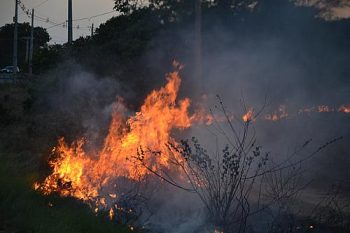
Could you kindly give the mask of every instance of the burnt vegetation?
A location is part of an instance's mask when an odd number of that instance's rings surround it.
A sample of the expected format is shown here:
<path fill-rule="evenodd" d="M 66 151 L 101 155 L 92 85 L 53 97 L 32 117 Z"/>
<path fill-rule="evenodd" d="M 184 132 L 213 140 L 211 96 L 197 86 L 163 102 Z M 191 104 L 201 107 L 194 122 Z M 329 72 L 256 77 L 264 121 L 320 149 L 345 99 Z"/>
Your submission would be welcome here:
<path fill-rule="evenodd" d="M 153 200 L 160 181 L 184 193 L 191 193 L 199 199 L 205 213 L 206 224 L 198 228 L 198 232 L 266 232 L 270 233 L 325 232 L 350 232 L 350 203 L 343 193 L 346 188 L 341 182 L 332 186 L 314 206 L 305 206 L 299 197 L 311 181 L 303 177 L 307 162 L 329 147 L 334 146 L 341 138 L 331 138 L 323 144 L 315 144 L 309 139 L 281 160 L 274 160 L 273 152 L 267 152 L 256 136 L 253 119 L 259 116 L 259 112 L 247 121 L 230 118 L 220 98 L 215 109 L 226 118 L 224 124 L 214 120 L 216 135 L 212 138 L 214 148 L 204 145 L 195 137 L 176 144 L 169 142 L 166 147 L 173 154 L 171 165 L 185 177 L 180 177 L 170 170 L 155 171 L 142 162 L 148 156 L 163 156 L 158 152 L 144 147 L 135 152 L 134 162 L 147 168 L 152 175 L 143 180 L 135 181 L 120 179 L 115 181 L 119 189 L 111 192 L 122 193 L 118 198 L 110 197 L 107 201 L 112 203 L 114 216 L 108 217 L 108 210 L 96 217 L 89 209 L 73 200 L 64 200 L 56 196 L 42 197 L 32 190 L 31 183 L 49 173 L 47 162 L 50 149 L 55 146 L 57 139 L 66 134 L 68 142 L 91 131 L 85 118 L 95 118 L 121 93 L 127 93 L 125 99 L 130 109 L 137 110 L 146 94 L 158 84 L 174 58 L 186 64 L 184 76 L 193 75 L 194 61 L 193 47 L 194 41 L 194 1 L 151 1 L 146 7 L 138 1 L 115 0 L 115 9 L 124 13 L 100 25 L 93 36 L 79 38 L 70 45 L 49 45 L 49 34 L 42 28 L 35 28 L 36 38 L 34 52 L 34 80 L 24 84 L 1 83 L 0 90 L 0 232 L 129 232 L 131 225 L 141 232 L 160 204 Z M 327 22 L 313 18 L 317 13 L 314 9 L 296 7 L 289 1 L 261 0 L 255 7 L 255 1 L 222 1 L 202 1 L 202 14 L 203 56 L 208 56 L 215 51 L 224 52 L 227 46 L 242 45 L 245 38 L 254 37 L 257 41 L 275 35 L 286 44 L 295 44 L 295 51 L 284 50 L 289 60 L 298 60 L 302 54 L 312 54 L 312 58 L 323 57 L 323 48 L 333 47 L 336 52 L 329 51 L 331 57 L 336 57 L 333 68 L 348 67 L 349 55 L 338 51 L 349 51 L 349 21 Z M 13 26 L 9 24 L 0 29 L 0 66 L 8 65 L 11 60 L 11 37 Z M 97 77 L 87 80 L 91 84 L 72 92 L 67 91 L 67 86 L 81 85 L 70 81 L 70 77 L 86 71 Z M 309 72 L 328 84 L 332 82 L 317 69 L 327 63 L 326 59 L 308 59 L 303 65 L 313 67 Z M 110 117 L 103 117 L 94 134 L 105 135 Z M 338 79 L 349 85 L 349 68 L 335 70 Z M 198 84 L 189 80 L 183 92 L 190 92 L 192 87 Z M 20 33 L 27 34 L 30 25 L 24 24 L 19 27 Z M 225 31 L 225 38 L 220 38 L 216 31 Z M 95 136 L 97 146 L 102 143 L 101 136 Z M 35 214 L 28 210 L 36 208 L 41 209 Z M 20 51 L 24 51 L 24 43 L 20 42 Z M 306 80 L 307 85 L 311 87 L 314 83 Z M 68 182 L 61 185 L 69 189 Z M 23 60 L 25 55 L 20 53 L 19 58 Z M 62 219 L 59 224 L 52 219 Z M 302 35 L 294 33 L 302 30 Z M 204 67 L 207 72 L 211 67 Z"/>
<path fill-rule="evenodd" d="M 214 122 L 216 130 L 216 150 L 210 154 L 194 136 L 189 140 L 182 140 L 180 144 L 168 143 L 168 150 L 172 152 L 171 164 L 184 174 L 182 178 L 168 170 L 154 170 L 143 162 L 147 156 L 163 156 L 160 152 L 140 148 L 135 159 L 135 163 L 139 163 L 146 168 L 159 179 L 183 191 L 196 194 L 203 204 L 207 219 L 202 231 L 237 232 L 266 232 L 270 233 L 285 232 L 308 232 L 313 230 L 316 224 L 321 231 L 335 230 L 339 232 L 346 232 L 350 222 L 344 219 L 349 207 L 345 202 L 340 205 L 337 191 L 330 193 L 305 216 L 305 208 L 297 206 L 298 197 L 305 189 L 311 181 L 303 178 L 304 167 L 305 163 L 330 145 L 342 139 L 342 137 L 333 139 L 305 154 L 305 150 L 311 145 L 312 139 L 308 140 L 278 162 L 273 160 L 274 156 L 270 157 L 270 153 L 264 152 L 262 146 L 258 145 L 252 121 L 257 118 L 261 111 L 245 121 L 238 118 L 232 120 L 227 114 L 227 110 L 218 96 L 219 104 L 215 107 L 224 115 L 229 131 L 225 130 L 221 122 Z M 228 143 L 220 150 L 218 138 Z M 337 221 L 337 228 L 330 222 L 324 225 L 324 221 Z M 263 218 L 262 222 L 256 223 L 257 218 Z M 302 159 L 297 158 L 302 154 Z"/>

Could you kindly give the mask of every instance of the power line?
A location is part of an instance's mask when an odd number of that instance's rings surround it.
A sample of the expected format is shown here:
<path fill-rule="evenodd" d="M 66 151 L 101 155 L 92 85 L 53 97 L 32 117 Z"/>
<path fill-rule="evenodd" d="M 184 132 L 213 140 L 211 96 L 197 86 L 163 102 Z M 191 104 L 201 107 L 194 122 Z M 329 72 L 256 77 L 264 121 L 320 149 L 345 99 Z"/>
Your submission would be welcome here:
<path fill-rule="evenodd" d="M 41 15 L 41 16 L 37 14 L 35 15 L 34 16 L 34 20 L 40 22 L 45 23 L 51 25 L 47 27 L 44 29 L 49 30 L 55 28 L 59 26 L 62 26 L 64 30 L 67 30 L 67 26 L 68 22 L 66 20 L 62 22 L 57 22 L 52 20 L 48 17 Z M 79 18 L 71 20 L 75 22 L 87 20 L 89 21 L 95 18 L 117 12 L 114 10 L 111 11 L 109 11 L 94 15 L 87 17 Z M 29 18 L 31 18 L 31 11 L 25 6 L 21 0 L 18 0 L 18 4 L 23 12 L 22 14 L 24 14 Z M 80 26 L 79 24 L 71 28 L 77 30 L 86 31 L 90 31 L 92 30 L 92 26 Z M 45 0 L 38 4 L 33 7 L 33 8 L 37 8 L 49 1 L 50 0 Z"/>
<path fill-rule="evenodd" d="M 75 22 L 85 20 L 90 20 L 94 18 L 109 14 L 114 13 L 112 12 L 116 12 L 114 11 L 115 10 L 103 13 L 89 17 L 87 17 L 76 19 L 71 20 Z M 50 29 L 57 26 L 64 25 L 65 25 L 66 21 L 65 22 L 53 24 L 54 25 L 47 28 L 45 29 Z M 84 27 L 80 27 L 79 25 L 75 27 L 72 27 L 79 30 L 79 29 L 83 29 L 85 28 Z M 91 28 L 89 25 L 87 28 L 86 26 L 85 29 L 89 29 Z"/>
<path fill-rule="evenodd" d="M 42 22 L 47 23 L 53 25 L 55 25 L 59 24 L 59 23 L 52 21 L 47 18 L 45 19 L 46 18 L 36 17 L 35 15 L 36 20 Z"/>
<path fill-rule="evenodd" d="M 67 27 L 65 25 L 66 22 L 61 22 L 63 23 L 59 23 L 49 27 L 48 27 L 44 29 L 48 30 L 55 27 L 63 25 L 63 28 Z"/>
<path fill-rule="evenodd" d="M 85 17 L 71 20 L 74 21 L 91 20 L 91 19 L 99 17 L 116 12 L 115 10 L 111 10 L 113 11 L 109 11 L 95 15 L 89 16 L 91 17 Z M 36 13 L 35 18 L 42 20 L 41 22 L 44 22 L 49 23 L 53 25 L 60 25 L 64 23 L 58 23 L 51 20 L 48 17 L 40 16 L 37 14 Z M 30 10 L 20 1 L 22 0 L 18 0 L 21 10 L 22 8 L 23 13 L 27 15 L 28 17 L 32 17 L 31 16 Z M 50 0 L 46 0 L 33 7 L 34 8 L 36 8 L 41 5 L 42 5 Z"/>
<path fill-rule="evenodd" d="M 33 8 L 37 8 L 49 1 L 50 0 L 46 0 L 44 1 L 33 7 Z"/>
<path fill-rule="evenodd" d="M 28 18 L 31 18 L 31 13 L 29 9 L 19 0 L 19 3 L 20 7 L 25 14 L 26 14 Z M 37 15 L 35 15 L 36 20 L 43 22 L 49 23 L 53 25 L 57 24 L 57 23 L 52 21 L 48 18 L 41 17 Z"/>
<path fill-rule="evenodd" d="M 75 19 L 72 20 L 75 21 L 89 20 L 89 21 L 94 18 L 109 14 L 116 12 L 115 10 L 111 11 L 110 11 L 103 13 L 88 17 L 81 18 Z"/>
<path fill-rule="evenodd" d="M 44 20 L 49 20 L 51 19 L 50 18 L 46 16 L 41 14 L 41 13 L 38 14 L 36 13 L 37 16 Z M 54 24 L 56 20 L 51 20 Z M 37 9 L 36 12 L 38 12 Z"/>
<path fill-rule="evenodd" d="M 67 27 L 66 22 L 67 24 L 66 20 L 65 22 L 55 24 L 49 27 L 45 28 L 47 30 L 51 29 L 55 27 L 60 26 L 62 25 L 64 29 L 65 28 Z M 75 26 L 72 28 L 79 30 L 90 30 L 91 28 L 92 27 L 88 26 L 83 27 L 79 25 Z"/>
<path fill-rule="evenodd" d="M 35 20 L 41 22 L 53 25 L 46 28 L 44 29 L 51 29 L 51 28 L 63 25 L 64 28 L 66 28 L 66 21 L 59 23 L 56 22 L 51 20 L 48 18 L 43 17 L 38 15 L 34 15 Z M 31 18 L 31 14 L 27 7 L 20 1 L 19 0 L 20 7 L 25 15 L 29 18 Z M 81 30 L 90 30 L 90 27 L 81 27 L 80 25 L 76 25 L 78 26 L 73 27 L 74 29 Z"/>

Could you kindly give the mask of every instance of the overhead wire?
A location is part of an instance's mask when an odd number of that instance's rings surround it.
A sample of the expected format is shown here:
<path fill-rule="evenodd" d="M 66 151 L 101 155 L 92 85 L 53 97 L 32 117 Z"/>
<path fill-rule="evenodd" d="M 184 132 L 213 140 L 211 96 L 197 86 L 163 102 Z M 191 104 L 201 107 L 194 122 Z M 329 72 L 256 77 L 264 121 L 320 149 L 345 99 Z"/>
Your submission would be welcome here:
<path fill-rule="evenodd" d="M 32 8 L 34 8 L 34 9 L 38 8 L 49 1 L 50 0 L 45 0 Z"/>
<path fill-rule="evenodd" d="M 89 20 L 89 21 L 94 18 L 109 14 L 116 12 L 115 10 L 111 11 L 110 11 L 98 14 L 93 16 L 81 18 L 71 20 L 73 21 L 76 21 Z"/>
<path fill-rule="evenodd" d="M 48 23 L 54 26 L 58 26 L 64 24 L 66 21 L 60 23 L 54 22 L 55 21 L 49 19 L 48 17 L 40 16 L 37 13 L 34 17 L 39 21 Z M 88 17 L 87 17 L 80 18 L 76 19 L 71 20 L 75 22 L 78 21 L 89 20 L 89 21 L 94 18 L 117 12 L 114 10 L 111 11 L 109 11 Z M 30 19 L 31 15 L 31 11 L 20 1 L 22 0 L 18 0 L 21 10 L 22 8 L 23 13 L 27 15 Z M 36 8 L 40 6 L 49 1 L 50 0 L 46 0 L 33 7 L 34 8 Z M 82 28 L 84 28 L 79 26 L 74 27 L 77 29 Z M 51 28 L 50 26 L 49 28 Z M 48 29 L 47 27 L 46 29 Z"/>
<path fill-rule="evenodd" d="M 35 20 L 41 22 L 53 25 L 46 28 L 44 29 L 50 29 L 50 28 L 58 26 L 63 25 L 67 22 L 66 21 L 59 23 L 55 22 L 51 20 L 47 17 L 47 18 L 40 16 L 36 14 L 35 13 L 34 18 Z M 20 7 L 25 14 L 26 14 L 28 18 L 31 18 L 31 13 L 25 5 L 19 0 Z M 74 28 L 79 30 L 81 28 L 78 26 L 74 27 Z"/>
<path fill-rule="evenodd" d="M 64 29 L 67 29 L 67 20 L 66 20 L 62 22 L 56 22 L 47 17 L 41 15 L 35 14 L 34 16 L 34 20 L 44 23 L 49 24 L 51 25 L 45 28 L 47 30 L 60 26 L 63 26 Z M 92 19 L 106 15 L 117 12 L 114 9 L 113 11 L 109 11 L 87 17 L 79 18 L 71 20 L 75 22 L 86 20 L 90 21 Z M 21 1 L 22 0 L 18 0 L 19 5 L 24 14 L 29 18 L 33 17 L 32 16 L 31 10 L 28 9 Z M 73 27 L 73 29 L 86 31 L 90 31 L 91 30 L 91 26 L 82 26 L 78 25 Z M 33 9 L 37 8 L 48 2 L 50 0 L 45 0 L 40 3 L 34 6 Z"/>
<path fill-rule="evenodd" d="M 47 17 L 46 18 L 38 15 L 36 13 L 34 16 L 35 20 L 46 23 L 53 25 L 57 25 L 58 23 L 51 20 Z M 27 16 L 29 18 L 31 18 L 32 15 L 30 10 L 20 1 L 22 0 L 18 0 L 19 4 L 19 5 L 22 10 Z"/>
<path fill-rule="evenodd" d="M 102 13 L 88 17 L 80 18 L 71 20 L 74 22 L 86 20 L 89 20 L 90 22 L 91 19 L 99 17 L 105 15 L 110 14 L 116 12 L 115 10 L 111 11 L 110 11 Z M 51 29 L 53 27 L 59 26 L 64 24 L 68 21 L 64 21 L 66 22 L 58 23 L 50 27 L 46 28 L 47 29 Z M 75 27 L 72 28 L 80 29 L 84 29 L 85 28 L 84 27 L 80 27 L 79 25 Z M 89 25 L 87 28 L 86 26 L 85 29 L 92 29 L 91 28 Z"/>

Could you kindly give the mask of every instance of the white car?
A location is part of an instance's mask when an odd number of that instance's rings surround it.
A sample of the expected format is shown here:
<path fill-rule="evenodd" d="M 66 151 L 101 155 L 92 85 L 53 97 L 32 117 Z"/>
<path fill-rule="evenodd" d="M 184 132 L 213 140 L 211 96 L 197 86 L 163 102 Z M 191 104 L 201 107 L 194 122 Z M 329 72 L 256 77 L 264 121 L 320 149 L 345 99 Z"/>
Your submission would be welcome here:
<path fill-rule="evenodd" d="M 0 70 L 1 73 L 14 73 L 15 69 L 14 66 L 6 66 L 6 67 Z M 18 66 L 16 71 L 17 73 L 20 72 L 19 68 Z"/>

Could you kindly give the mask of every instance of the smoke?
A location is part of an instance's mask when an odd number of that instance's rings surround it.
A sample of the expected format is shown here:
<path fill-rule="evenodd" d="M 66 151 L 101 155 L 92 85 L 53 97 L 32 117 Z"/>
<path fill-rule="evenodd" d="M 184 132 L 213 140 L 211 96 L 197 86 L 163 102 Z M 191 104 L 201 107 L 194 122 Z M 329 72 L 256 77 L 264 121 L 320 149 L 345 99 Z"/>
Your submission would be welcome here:
<path fill-rule="evenodd" d="M 152 229 L 152 232 L 187 233 L 185 232 L 205 232 L 203 226 L 206 226 L 206 217 L 202 208 L 203 208 L 200 202 L 195 194 L 180 190 L 174 187 L 168 186 L 163 187 L 159 189 L 158 188 L 157 197 L 153 199 L 151 203 L 153 207 L 151 217 L 145 223 L 146 228 Z"/>
<path fill-rule="evenodd" d="M 169 49 L 161 45 L 170 44 L 176 37 L 176 47 L 171 54 L 185 64 L 183 75 L 182 96 L 190 96 L 195 104 L 200 102 L 203 94 L 209 96 L 204 104 L 208 110 L 218 104 L 216 97 L 218 93 L 222 98 L 225 106 L 239 118 L 245 112 L 241 105 L 252 106 L 257 110 L 263 106 L 267 97 L 267 103 L 262 114 L 274 112 L 280 105 L 284 105 L 289 115 L 286 119 L 277 122 L 257 121 L 255 125 L 258 142 L 277 161 L 281 160 L 309 139 L 313 139 L 312 144 L 295 159 L 300 159 L 336 137 L 343 136 L 342 140 L 328 147 L 316 156 L 304 163 L 304 179 L 311 182 L 300 197 L 301 202 L 313 203 L 334 183 L 341 182 L 345 188 L 350 185 L 346 178 L 350 175 L 347 168 L 350 164 L 348 143 L 349 143 L 350 115 L 343 113 L 328 113 L 298 114 L 298 109 L 322 105 L 328 105 L 336 109 L 343 104 L 349 104 L 350 96 L 349 79 L 350 71 L 347 64 L 349 59 L 348 21 L 329 22 L 315 18 L 317 11 L 312 8 L 295 7 L 291 1 L 261 1 L 254 13 L 238 16 L 234 22 L 223 22 L 209 16 L 203 20 L 202 79 L 198 80 L 193 79 L 193 37 L 193 25 L 160 36 L 155 40 L 160 46 L 149 53 L 145 60 L 158 67 L 169 53 Z M 209 126 L 206 130 L 199 126 L 188 133 L 188 137 L 193 135 L 199 138 L 209 151 L 215 152 L 217 138 L 219 133 Z M 333 17 L 340 17 L 336 10 L 338 6 L 328 5 L 320 9 L 330 11 Z M 221 145 L 227 143 L 221 138 Z M 344 12 L 348 9 L 341 6 Z M 343 190 L 344 194 L 349 191 Z"/>
<path fill-rule="evenodd" d="M 182 75 L 183 79 L 180 95 L 192 97 L 194 109 L 198 103 L 214 110 L 217 103 L 216 94 L 220 95 L 227 109 L 239 118 L 244 112 L 243 105 L 257 109 L 263 106 L 267 97 L 267 104 L 263 110 L 268 113 L 275 111 L 279 105 L 285 105 L 290 117 L 277 122 L 257 121 L 255 125 L 258 142 L 277 160 L 281 160 L 296 147 L 313 137 L 312 147 L 304 153 L 310 152 L 335 137 L 343 136 L 344 140 L 330 146 L 316 157 L 305 164 L 306 169 L 305 180 L 314 180 L 308 188 L 307 195 L 316 196 L 334 182 L 341 180 L 348 186 L 350 158 L 348 145 L 350 134 L 350 116 L 343 113 L 328 113 L 304 115 L 297 115 L 299 108 L 321 105 L 337 106 L 350 103 L 349 68 L 349 41 L 348 22 L 328 22 L 315 19 L 315 10 L 296 7 L 288 1 L 263 1 L 256 6 L 254 13 L 243 13 L 232 22 L 216 20 L 214 16 L 208 16 L 203 20 L 202 77 L 199 81 L 193 78 L 194 68 L 193 51 L 194 43 L 193 25 L 160 33 L 151 43 L 158 45 L 142 57 L 141 63 L 146 66 L 161 84 L 164 74 L 170 70 L 171 61 L 175 58 L 185 65 Z M 89 139 L 92 149 L 98 147 L 106 134 L 111 117 L 112 105 L 118 95 L 130 99 L 138 95 L 113 79 L 98 77 L 78 65 L 64 64 L 49 74 L 53 91 L 44 93 L 47 102 L 42 104 L 53 112 L 65 116 L 59 125 L 64 128 L 56 134 L 69 136 L 70 141 L 82 135 Z M 145 221 L 146 226 L 156 231 L 177 233 L 199 231 L 206 222 L 201 204 L 196 197 L 184 191 L 170 188 L 171 190 L 160 190 L 152 200 L 154 204 L 151 217 Z M 184 134 L 177 135 L 178 138 L 197 136 L 209 151 L 215 152 L 217 133 L 212 128 L 199 126 Z M 209 97 L 203 101 L 203 94 Z M 335 8 L 326 8 L 335 12 Z M 221 141 L 221 146 L 227 142 Z"/>
<path fill-rule="evenodd" d="M 118 96 L 122 96 L 125 98 L 133 98 L 133 92 L 122 86 L 117 80 L 106 77 L 100 77 L 92 72 L 86 71 L 86 69 L 71 60 L 58 65 L 55 69 L 49 72 L 44 79 L 38 81 L 37 88 L 40 91 L 36 93 L 36 100 L 34 108 L 37 113 L 37 120 L 42 122 L 41 123 L 37 133 L 41 135 L 44 131 L 49 131 L 54 142 L 60 137 L 65 137 L 70 142 L 82 137 L 87 140 L 89 147 L 94 148 L 98 148 L 101 144 L 108 130 L 109 123 L 111 119 L 113 103 L 116 102 Z M 45 113 L 45 119 L 41 119 L 40 112 Z"/>
<path fill-rule="evenodd" d="M 350 97 L 348 76 L 349 70 L 346 61 L 349 57 L 345 53 L 349 48 L 349 44 L 339 30 L 344 30 L 345 23 L 332 23 L 332 28 L 327 22 L 314 19 L 312 10 L 293 7 L 291 3 L 280 3 L 273 7 L 269 1 L 263 1 L 258 9 L 257 16 L 247 17 L 243 23 L 237 25 L 233 34 L 219 28 L 209 32 L 205 36 L 212 39 L 203 48 L 207 55 L 204 59 L 206 89 L 211 95 L 220 94 L 228 108 L 239 114 L 241 108 L 239 100 L 243 98 L 246 105 L 252 105 L 257 109 L 264 104 L 265 95 L 269 101 L 263 112 L 271 112 L 277 109 L 280 104 L 285 105 L 290 115 L 294 115 L 285 120 L 276 123 L 266 122 L 256 122 L 256 128 L 258 141 L 277 160 L 283 158 L 295 148 L 310 138 L 314 140 L 312 146 L 316 147 L 335 137 L 344 136 L 343 140 L 331 146 L 311 160 L 304 164 L 306 171 L 304 175 L 306 180 L 314 180 L 305 192 L 309 195 L 317 195 L 333 183 L 340 181 L 346 186 L 350 185 L 345 179 L 350 175 L 346 168 L 350 163 L 349 157 L 350 151 L 346 148 L 349 141 L 349 115 L 343 114 L 330 113 L 298 116 L 298 108 L 325 104 L 331 106 L 339 106 L 343 103 L 348 104 Z M 277 11 L 268 10 L 269 6 Z"/>

